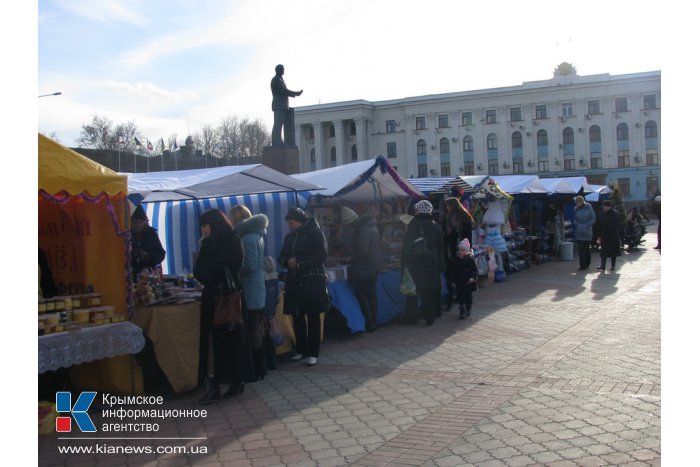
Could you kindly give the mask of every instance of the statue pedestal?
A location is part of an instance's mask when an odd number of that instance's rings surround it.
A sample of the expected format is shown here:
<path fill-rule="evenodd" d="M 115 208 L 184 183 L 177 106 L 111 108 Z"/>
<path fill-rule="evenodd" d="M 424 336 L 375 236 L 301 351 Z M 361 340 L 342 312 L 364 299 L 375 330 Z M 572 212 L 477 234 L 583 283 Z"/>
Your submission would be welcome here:
<path fill-rule="evenodd" d="M 264 146 L 262 154 L 262 163 L 271 168 L 288 175 L 300 173 L 300 153 L 298 147 L 286 146 Z"/>

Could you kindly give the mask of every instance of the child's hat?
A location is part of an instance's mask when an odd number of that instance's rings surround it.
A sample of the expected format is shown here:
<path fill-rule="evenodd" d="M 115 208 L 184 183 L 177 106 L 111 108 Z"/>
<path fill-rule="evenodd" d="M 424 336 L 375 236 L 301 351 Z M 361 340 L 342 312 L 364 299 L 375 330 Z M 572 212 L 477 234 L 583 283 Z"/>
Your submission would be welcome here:
<path fill-rule="evenodd" d="M 470 243 L 468 239 L 464 238 L 461 242 L 458 243 L 458 247 L 460 250 L 469 251 L 471 247 Z"/>

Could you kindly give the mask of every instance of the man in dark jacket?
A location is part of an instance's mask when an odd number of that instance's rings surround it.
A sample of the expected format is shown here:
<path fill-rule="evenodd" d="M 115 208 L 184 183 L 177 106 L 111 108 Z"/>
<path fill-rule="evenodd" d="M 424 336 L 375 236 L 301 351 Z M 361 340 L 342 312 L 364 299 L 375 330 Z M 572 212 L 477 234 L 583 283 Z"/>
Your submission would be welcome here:
<path fill-rule="evenodd" d="M 365 319 L 365 327 L 367 332 L 373 332 L 376 328 L 377 307 L 376 284 L 381 255 L 379 232 L 374 218 L 370 212 L 363 214 L 353 221 L 351 225 L 354 229 L 351 244 L 351 265 L 349 269 L 349 281 L 355 293 Z"/>
<path fill-rule="evenodd" d="M 152 227 L 148 225 L 148 220 L 143 208 L 139 205 L 131 216 L 131 264 L 134 282 L 136 281 L 139 273 L 144 269 L 157 267 L 164 259 L 166 253 L 162 246 L 156 230 Z"/>
<path fill-rule="evenodd" d="M 432 219 L 433 205 L 425 199 L 417 203 L 414 208 L 416 214 L 414 218 L 408 225 L 403 241 L 401 264 L 408 268 L 415 283 L 420 303 L 421 314 L 427 325 L 432 325 L 436 317 L 440 316 L 441 273 L 445 271 L 445 261 L 443 253 L 442 232 L 439 226 Z M 422 243 L 426 244 L 423 252 L 423 247 Z"/>
<path fill-rule="evenodd" d="M 290 231 L 285 237 L 279 256 L 279 262 L 287 270 L 284 295 L 284 313 L 292 315 L 296 344 L 296 353 L 291 357 L 294 362 L 308 356 L 307 365 L 316 365 L 319 353 L 321 329 L 320 314 L 328 311 L 330 303 L 327 287 L 325 264 L 327 256 L 327 243 L 324 235 L 315 219 L 307 217 L 303 210 L 296 208 L 290 208 L 285 218 Z"/>
<path fill-rule="evenodd" d="M 611 200 L 605 200 L 602 204 L 602 213 L 598 219 L 599 225 L 599 233 L 598 242 L 600 245 L 601 265 L 596 268 L 604 272 L 606 265 L 606 259 L 611 258 L 611 271 L 615 270 L 616 263 L 616 259 L 620 254 L 620 234 L 621 224 L 618 212 L 614 208 Z"/>

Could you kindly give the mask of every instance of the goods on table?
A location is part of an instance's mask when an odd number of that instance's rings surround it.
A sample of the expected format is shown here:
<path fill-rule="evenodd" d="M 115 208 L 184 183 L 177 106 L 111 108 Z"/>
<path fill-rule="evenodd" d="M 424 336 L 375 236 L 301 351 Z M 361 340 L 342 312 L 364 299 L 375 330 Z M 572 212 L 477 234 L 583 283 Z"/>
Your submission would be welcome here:
<path fill-rule="evenodd" d="M 86 326 L 102 325 L 127 320 L 125 315 L 115 313 L 115 307 L 102 305 L 102 296 L 98 293 L 92 292 L 87 294 L 68 296 L 60 296 L 38 300 L 38 335 L 42 335 L 68 331 L 74 331 Z"/>

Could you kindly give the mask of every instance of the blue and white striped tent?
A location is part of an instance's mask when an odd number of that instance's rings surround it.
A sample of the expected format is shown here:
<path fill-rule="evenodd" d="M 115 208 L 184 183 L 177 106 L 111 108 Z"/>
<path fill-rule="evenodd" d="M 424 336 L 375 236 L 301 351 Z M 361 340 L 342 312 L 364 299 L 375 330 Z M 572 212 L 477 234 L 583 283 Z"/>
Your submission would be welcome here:
<path fill-rule="evenodd" d="M 276 258 L 288 229 L 284 218 L 289 207 L 294 206 L 305 207 L 310 192 L 322 187 L 300 181 L 260 164 L 179 171 L 129 174 L 129 200 L 134 204 L 141 204 L 150 220 L 150 225 L 155 228 L 166 251 L 166 256 L 162 265 L 164 274 L 176 274 L 193 270 L 193 253 L 197 251 L 200 235 L 199 216 L 208 209 L 216 208 L 226 212 L 234 205 L 243 204 L 254 213 L 265 213 L 269 219 L 268 233 L 266 239 L 265 254 Z"/>
<path fill-rule="evenodd" d="M 449 182 L 455 179 L 455 177 L 421 177 L 419 178 L 408 178 L 407 180 L 412 186 L 426 195 L 429 195 L 433 193 L 440 193 L 449 191 L 446 187 Z"/>

